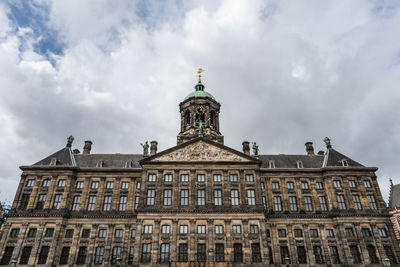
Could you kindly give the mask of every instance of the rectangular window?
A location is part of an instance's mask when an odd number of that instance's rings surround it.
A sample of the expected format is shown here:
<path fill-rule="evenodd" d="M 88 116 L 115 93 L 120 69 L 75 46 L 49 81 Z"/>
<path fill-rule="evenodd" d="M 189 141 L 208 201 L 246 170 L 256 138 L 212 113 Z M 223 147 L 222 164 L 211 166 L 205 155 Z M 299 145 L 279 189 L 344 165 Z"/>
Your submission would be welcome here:
<path fill-rule="evenodd" d="M 265 185 L 264 182 L 260 182 L 260 185 L 261 189 L 265 189 Z"/>
<path fill-rule="evenodd" d="M 312 201 L 311 196 L 306 196 L 304 197 L 305 209 L 307 211 L 313 211 Z"/>
<path fill-rule="evenodd" d="M 384 249 L 386 254 L 389 259 L 392 266 L 396 264 L 397 264 L 397 262 L 396 258 L 394 254 L 391 246 L 384 246 Z"/>
<path fill-rule="evenodd" d="M 352 195 L 353 200 L 355 208 L 355 209 L 360 210 L 362 210 L 362 207 L 359 195 Z"/>
<path fill-rule="evenodd" d="M 354 232 L 352 228 L 345 228 L 345 232 L 347 237 L 354 237 Z"/>
<path fill-rule="evenodd" d="M 8 246 L 6 246 L 4 251 L 3 256 L 0 263 L 2 265 L 7 265 L 9 264 L 13 253 L 14 247 Z"/>
<path fill-rule="evenodd" d="M 207 258 L 206 253 L 206 244 L 198 243 L 197 246 L 197 261 L 200 262 L 206 262 Z"/>
<path fill-rule="evenodd" d="M 121 253 L 121 247 L 117 246 L 116 246 L 114 247 L 113 247 L 112 251 L 111 264 L 115 264 L 117 263 L 117 259 L 118 259 Z"/>
<path fill-rule="evenodd" d="M 230 174 L 230 182 L 238 182 L 238 175 L 236 174 Z"/>
<path fill-rule="evenodd" d="M 119 211 L 124 211 L 126 210 L 128 197 L 126 196 L 120 196 L 119 205 Z"/>
<path fill-rule="evenodd" d="M 89 195 L 89 198 L 87 210 L 90 211 L 94 211 L 95 207 L 96 200 L 96 196 L 95 195 L 91 195 L 90 197 Z"/>
<path fill-rule="evenodd" d="M 214 176 L 214 182 L 220 183 L 221 181 L 221 174 L 214 174 L 213 178 Z"/>
<path fill-rule="evenodd" d="M 349 183 L 349 187 L 352 188 L 356 188 L 356 184 L 354 180 L 349 180 L 348 183 Z"/>
<path fill-rule="evenodd" d="M 309 189 L 309 185 L 308 182 L 301 182 L 301 188 L 304 190 L 308 190 Z"/>
<path fill-rule="evenodd" d="M 327 211 L 328 209 L 325 197 L 323 196 L 319 196 L 320 207 L 321 211 Z"/>
<path fill-rule="evenodd" d="M 48 188 L 50 184 L 50 180 L 49 179 L 45 179 L 44 181 L 43 179 L 42 187 L 44 188 Z"/>
<path fill-rule="evenodd" d="M 80 204 L 81 196 L 74 196 L 73 201 L 72 210 L 74 211 L 78 211 L 79 209 Z"/>
<path fill-rule="evenodd" d="M 198 225 L 197 228 L 197 233 L 200 234 L 205 234 L 206 232 L 206 225 Z"/>
<path fill-rule="evenodd" d="M 376 254 L 376 250 L 374 246 L 372 245 L 367 245 L 367 249 L 370 260 L 372 264 L 376 264 L 379 263 L 379 260 Z"/>
<path fill-rule="evenodd" d="M 108 229 L 99 229 L 98 236 L 100 238 L 106 238 L 107 230 Z"/>
<path fill-rule="evenodd" d="M 346 210 L 346 205 L 345 200 L 343 195 L 337 195 L 336 198 L 337 196 L 337 200 L 339 207 L 340 210 Z"/>
<path fill-rule="evenodd" d="M 39 254 L 38 260 L 38 264 L 46 264 L 50 248 L 49 246 L 42 246 Z"/>
<path fill-rule="evenodd" d="M 164 177 L 164 181 L 167 182 L 172 182 L 172 174 L 165 174 Z"/>
<path fill-rule="evenodd" d="M 180 225 L 179 230 L 179 234 L 188 234 L 188 225 Z"/>
<path fill-rule="evenodd" d="M 98 189 L 99 185 L 99 182 L 97 181 L 93 181 L 91 184 L 91 189 Z"/>
<path fill-rule="evenodd" d="M 95 255 L 95 259 L 94 263 L 97 265 L 101 265 L 103 262 L 104 251 L 104 247 L 102 246 L 98 246 L 100 247 L 96 247 Z"/>
<path fill-rule="evenodd" d="M 29 238 L 33 238 L 36 237 L 37 230 L 36 228 L 33 228 L 29 229 L 27 237 Z"/>
<path fill-rule="evenodd" d="M 254 178 L 253 174 L 246 174 L 245 178 L 246 176 L 246 182 L 254 182 Z"/>
<path fill-rule="evenodd" d="M 368 180 L 364 180 L 364 187 L 367 188 L 371 188 L 371 182 Z"/>
<path fill-rule="evenodd" d="M 264 209 L 268 208 L 267 207 L 266 197 L 263 196 L 262 199 L 262 201 Z"/>
<path fill-rule="evenodd" d="M 25 210 L 27 208 L 29 201 L 30 198 L 30 194 L 23 194 L 21 198 L 20 209 Z"/>
<path fill-rule="evenodd" d="M 259 232 L 259 230 L 258 225 L 250 225 L 250 234 L 258 234 Z"/>
<path fill-rule="evenodd" d="M 58 181 L 58 187 L 65 187 L 66 181 L 65 179 L 62 179 Z"/>
<path fill-rule="evenodd" d="M 322 254 L 322 250 L 320 246 L 313 246 L 313 250 L 315 259 L 315 262 L 318 264 L 323 264 L 324 262 L 323 256 Z"/>
<path fill-rule="evenodd" d="M 369 195 L 367 196 L 370 204 L 371 209 L 376 210 L 378 209 L 376 201 L 374 195 Z"/>
<path fill-rule="evenodd" d="M 197 177 L 197 182 L 203 182 L 201 183 L 205 182 L 205 174 L 198 174 Z"/>
<path fill-rule="evenodd" d="M 138 191 L 141 187 L 141 182 L 137 182 L 136 185 L 136 189 L 138 189 Z"/>
<path fill-rule="evenodd" d="M 281 262 L 285 264 L 289 264 L 291 263 L 290 258 L 289 251 L 287 246 L 280 246 Z"/>
<path fill-rule="evenodd" d="M 242 244 L 240 243 L 235 243 L 234 246 L 234 262 L 243 262 L 243 255 Z"/>
<path fill-rule="evenodd" d="M 131 238 L 134 239 L 136 235 L 136 229 L 132 229 L 131 232 Z"/>
<path fill-rule="evenodd" d="M 163 243 L 161 244 L 160 253 L 160 262 L 163 263 L 169 262 L 170 249 L 170 245 L 167 243 Z"/>
<path fill-rule="evenodd" d="M 145 263 L 150 262 L 151 260 L 151 250 L 152 244 L 150 243 L 144 243 L 146 244 L 142 244 L 142 252 L 141 261 Z"/>
<path fill-rule="evenodd" d="M 294 229 L 294 236 L 297 237 L 302 237 L 303 235 L 302 230 L 300 229 Z"/>
<path fill-rule="evenodd" d="M 272 183 L 272 189 L 274 190 L 278 190 L 280 187 L 279 182 L 275 182 L 277 181 L 273 182 Z"/>
<path fill-rule="evenodd" d="M 324 188 L 323 183 L 321 182 L 316 182 L 316 189 L 319 190 L 323 190 Z"/>
<path fill-rule="evenodd" d="M 334 237 L 334 230 L 332 229 L 326 229 L 326 236 L 329 237 Z"/>
<path fill-rule="evenodd" d="M 313 238 L 317 238 L 319 236 L 318 231 L 317 229 L 310 229 L 310 236 Z"/>
<path fill-rule="evenodd" d="M 183 262 L 187 262 L 188 260 L 188 245 L 185 243 L 181 243 L 180 245 L 179 243 L 178 252 L 178 261 Z"/>
<path fill-rule="evenodd" d="M 111 209 L 112 197 L 113 196 L 105 196 L 104 199 L 103 210 L 105 211 L 109 211 Z"/>
<path fill-rule="evenodd" d="M 275 162 L 272 160 L 270 160 L 269 163 L 269 168 L 275 168 Z"/>
<path fill-rule="evenodd" d="M 170 225 L 162 225 L 161 229 L 161 233 L 164 234 L 170 234 Z"/>
<path fill-rule="evenodd" d="M 205 190 L 201 189 L 202 190 L 197 190 L 197 205 L 205 205 Z"/>
<path fill-rule="evenodd" d="M 252 262 L 261 262 L 261 258 L 260 245 L 259 243 L 253 243 L 251 244 L 252 254 Z"/>
<path fill-rule="evenodd" d="M 45 237 L 53 237 L 54 232 L 54 228 L 47 228 L 45 232 Z"/>
<path fill-rule="evenodd" d="M 278 229 L 278 237 L 286 237 L 286 229 Z"/>
<path fill-rule="evenodd" d="M 224 252 L 224 244 L 215 244 L 215 261 L 218 262 L 223 262 L 225 261 Z"/>
<path fill-rule="evenodd" d="M 275 211 L 282 211 L 282 207 L 281 198 L 280 196 L 274 196 L 274 207 Z"/>
<path fill-rule="evenodd" d="M 153 206 L 155 202 L 155 191 L 154 189 L 150 189 L 148 190 L 147 191 L 147 195 L 146 202 L 147 206 Z"/>
<path fill-rule="evenodd" d="M 292 182 L 287 182 L 287 189 L 290 190 L 294 190 L 294 183 Z M 273 190 L 275 186 L 276 187 L 276 185 L 274 185 L 274 183 L 276 183 L 277 182 L 273 182 L 273 184 Z M 278 184 L 278 188 L 276 189 L 279 189 L 279 182 Z"/>
<path fill-rule="evenodd" d="M 144 234 L 152 234 L 152 232 L 153 226 L 151 225 L 144 225 Z"/>
<path fill-rule="evenodd" d="M 214 189 L 214 204 L 217 205 L 222 205 L 222 191 L 220 189 L 216 189 L 215 191 Z"/>
<path fill-rule="evenodd" d="M 129 182 L 124 181 L 124 182 L 121 183 L 121 189 L 124 190 L 128 190 L 129 188 Z"/>
<path fill-rule="evenodd" d="M 307 256 L 306 251 L 304 246 L 297 246 L 297 251 L 299 264 L 307 264 Z"/>
<path fill-rule="evenodd" d="M 117 238 L 122 238 L 123 236 L 123 230 L 121 229 L 115 229 L 115 232 L 114 237 Z"/>
<path fill-rule="evenodd" d="M 378 232 L 380 237 L 384 237 L 384 238 L 388 237 L 387 232 L 385 228 L 378 228 Z"/>
<path fill-rule="evenodd" d="M 20 229 L 19 228 L 15 228 L 11 230 L 10 234 L 10 238 L 14 238 L 18 237 Z"/>
<path fill-rule="evenodd" d="M 76 189 L 82 189 L 83 187 L 83 181 L 77 181 L 76 185 Z"/>
<path fill-rule="evenodd" d="M 248 205 L 254 205 L 256 204 L 255 201 L 256 203 L 255 198 L 255 190 L 251 189 L 246 191 L 248 192 L 247 193 Z"/>
<path fill-rule="evenodd" d="M 35 182 L 35 180 L 33 179 L 28 179 L 27 182 L 26 187 L 33 187 Z"/>
<path fill-rule="evenodd" d="M 170 189 L 165 189 L 164 192 L 164 199 L 163 201 L 164 205 L 168 206 L 172 205 L 172 190 Z"/>
<path fill-rule="evenodd" d="M 239 191 L 236 189 L 232 190 L 231 191 L 231 203 L 234 207 L 235 206 L 239 205 Z"/>
<path fill-rule="evenodd" d="M 61 253 L 59 264 L 68 264 L 69 253 L 70 251 L 70 247 L 63 247 Z"/>
<path fill-rule="evenodd" d="M 106 184 L 106 189 L 113 189 L 114 187 L 114 182 L 112 181 L 107 181 Z"/>
<path fill-rule="evenodd" d="M 89 238 L 90 236 L 90 229 L 82 229 L 81 237 L 84 238 Z"/>
<path fill-rule="evenodd" d="M 136 196 L 135 199 L 134 209 L 137 209 L 139 204 L 140 197 L 138 196 Z"/>
<path fill-rule="evenodd" d="M 47 195 L 45 194 L 39 194 L 39 196 L 37 204 L 36 209 L 40 210 L 43 209 L 47 198 Z"/>
<path fill-rule="evenodd" d="M 72 238 L 73 236 L 74 230 L 72 229 L 67 229 L 65 233 L 65 238 Z"/>
<path fill-rule="evenodd" d="M 148 182 L 156 182 L 156 174 L 148 174 Z"/>
<path fill-rule="evenodd" d="M 354 265 L 355 264 L 359 264 L 363 261 L 361 261 L 361 257 L 357 246 L 355 245 L 349 245 L 352 256 Z"/>
<path fill-rule="evenodd" d="M 223 234 L 224 232 L 223 225 L 215 225 L 215 234 Z"/>
<path fill-rule="evenodd" d="M 233 225 L 232 228 L 232 233 L 235 234 L 241 234 L 241 225 Z"/>
<path fill-rule="evenodd" d="M 181 189 L 180 196 L 180 202 L 181 206 L 187 206 L 189 203 L 189 190 L 185 189 L 183 189 L 182 191 Z"/>
<path fill-rule="evenodd" d="M 341 181 L 339 180 L 334 180 L 333 183 L 334 188 L 341 188 L 342 186 L 341 185 Z"/>
<path fill-rule="evenodd" d="M 362 231 L 363 237 L 371 237 L 371 232 L 369 228 L 362 228 L 361 231 Z"/>
<path fill-rule="evenodd" d="M 22 252 L 19 264 L 27 264 L 29 260 L 30 255 L 32 250 L 32 246 L 24 246 Z"/>
<path fill-rule="evenodd" d="M 62 194 L 56 194 L 54 199 L 53 208 L 54 209 L 59 209 L 60 207 L 60 206 L 62 199 Z"/>
<path fill-rule="evenodd" d="M 187 174 L 182 174 L 181 177 L 181 182 L 188 182 L 189 178 L 189 175 Z"/>
<path fill-rule="evenodd" d="M 129 250 L 128 261 L 128 265 L 132 265 L 133 264 L 134 256 L 134 248 L 132 245 Z"/>
<path fill-rule="evenodd" d="M 335 246 L 330 246 L 329 248 L 331 257 L 332 259 L 332 263 L 335 264 L 339 264 L 341 263 L 337 247 Z"/>
<path fill-rule="evenodd" d="M 290 209 L 292 211 L 296 211 L 298 210 L 297 201 L 296 197 L 295 196 L 291 196 L 289 197 Z"/>
<path fill-rule="evenodd" d="M 272 248 L 269 246 L 268 247 L 268 251 L 269 259 L 269 263 L 272 264 L 274 263 L 273 254 Z"/>

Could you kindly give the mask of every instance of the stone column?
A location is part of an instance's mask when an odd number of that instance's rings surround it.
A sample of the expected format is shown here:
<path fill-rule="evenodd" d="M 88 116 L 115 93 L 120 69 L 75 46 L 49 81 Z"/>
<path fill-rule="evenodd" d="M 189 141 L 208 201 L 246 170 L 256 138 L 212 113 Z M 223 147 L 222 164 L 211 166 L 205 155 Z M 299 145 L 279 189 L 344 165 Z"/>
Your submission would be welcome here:
<path fill-rule="evenodd" d="M 152 236 L 153 236 L 152 241 L 151 261 L 151 263 L 158 263 L 159 261 L 159 254 L 160 246 L 159 242 L 160 238 L 160 219 L 156 219 L 155 221 L 154 219 L 154 230 Z"/>
<path fill-rule="evenodd" d="M 226 219 L 225 221 L 224 219 L 225 229 L 225 234 L 226 246 L 225 251 L 227 251 L 226 255 L 225 256 L 225 261 L 229 262 L 233 262 L 233 247 L 232 232 L 231 221 L 230 219 Z"/>
<path fill-rule="evenodd" d="M 190 261 L 194 261 L 198 260 L 196 258 L 196 234 L 195 225 L 196 221 L 194 219 L 190 219 L 190 223 L 189 228 L 190 226 L 189 233 L 190 233 L 188 237 L 188 251 L 189 255 L 188 260 Z"/>
<path fill-rule="evenodd" d="M 210 262 L 214 262 L 215 260 L 214 252 L 215 252 L 214 232 L 213 225 L 213 219 L 207 219 L 207 223 L 208 239 L 208 250 L 207 261 Z"/>

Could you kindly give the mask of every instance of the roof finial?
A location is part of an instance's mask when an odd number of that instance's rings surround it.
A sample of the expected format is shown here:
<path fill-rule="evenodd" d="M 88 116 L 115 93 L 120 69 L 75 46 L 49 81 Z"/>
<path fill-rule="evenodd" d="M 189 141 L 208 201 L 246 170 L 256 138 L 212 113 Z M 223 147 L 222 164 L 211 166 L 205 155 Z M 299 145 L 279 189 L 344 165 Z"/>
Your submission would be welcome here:
<path fill-rule="evenodd" d="M 201 74 L 204 70 L 201 68 L 199 68 L 197 72 L 198 74 L 198 83 L 201 83 Z"/>
<path fill-rule="evenodd" d="M 69 149 L 72 145 L 72 143 L 74 139 L 74 138 L 72 135 L 67 138 L 67 142 L 66 147 L 69 147 Z"/>
<path fill-rule="evenodd" d="M 331 143 L 331 139 L 329 137 L 325 137 L 323 141 L 325 142 L 327 149 L 328 149 L 332 148 Z"/>
<path fill-rule="evenodd" d="M 391 178 L 389 178 L 390 184 L 392 186 L 393 186 L 393 182 Z"/>

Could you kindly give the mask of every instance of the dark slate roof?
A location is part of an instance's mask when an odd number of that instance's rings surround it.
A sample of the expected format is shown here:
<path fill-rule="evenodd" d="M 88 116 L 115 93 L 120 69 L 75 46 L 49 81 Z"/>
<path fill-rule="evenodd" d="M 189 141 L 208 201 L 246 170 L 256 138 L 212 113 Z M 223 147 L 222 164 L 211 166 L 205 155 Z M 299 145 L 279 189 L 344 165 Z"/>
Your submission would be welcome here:
<path fill-rule="evenodd" d="M 34 164 L 32 165 L 37 166 L 50 165 L 52 158 L 56 158 L 56 165 L 59 166 L 75 166 L 75 164 L 72 152 L 70 148 L 66 147 L 56 152 L 45 158 Z"/>
<path fill-rule="evenodd" d="M 332 148 L 331 148 L 327 150 L 325 162 L 324 163 L 324 167 L 342 167 L 342 161 L 344 158 L 347 162 L 349 167 L 364 167 L 363 165 L 340 153 L 334 149 Z"/>
<path fill-rule="evenodd" d="M 396 208 L 394 207 L 400 208 L 400 184 L 396 184 L 398 185 L 391 185 L 389 199 L 389 208 Z"/>
<path fill-rule="evenodd" d="M 259 155 L 259 159 L 262 161 L 261 168 L 269 168 L 269 162 L 273 159 L 276 168 L 297 168 L 297 161 L 301 161 L 303 165 L 303 168 L 321 168 L 323 164 L 324 156 L 320 155 L 289 155 L 282 154 L 278 155 Z"/>
<path fill-rule="evenodd" d="M 132 162 L 131 168 L 140 168 L 139 161 L 144 157 L 139 154 L 75 154 L 75 160 L 78 167 L 83 167 L 96 168 L 98 161 L 102 161 L 103 163 L 102 168 L 125 168 L 127 162 Z"/>

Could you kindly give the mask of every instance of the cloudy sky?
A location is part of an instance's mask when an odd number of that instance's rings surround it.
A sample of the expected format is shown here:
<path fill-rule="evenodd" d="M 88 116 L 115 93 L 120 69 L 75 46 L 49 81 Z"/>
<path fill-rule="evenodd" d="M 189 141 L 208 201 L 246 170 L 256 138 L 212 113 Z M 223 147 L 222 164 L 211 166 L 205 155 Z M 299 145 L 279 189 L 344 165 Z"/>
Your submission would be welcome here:
<path fill-rule="evenodd" d="M 161 151 L 175 145 L 179 126 L 178 104 L 194 89 L 197 67 L 205 69 L 203 81 L 207 89 L 222 104 L 220 122 L 226 145 L 240 150 L 242 140 L 257 141 L 262 153 L 305 153 L 304 142 L 313 140 L 316 151 L 324 149 L 323 137 L 330 136 L 333 147 L 365 165 L 379 167 L 378 175 L 383 195 L 387 201 L 390 178 L 400 184 L 400 33 L 400 7 L 397 1 L 319 1 L 259 1 L 255 0 L 209 1 L 191 1 L 39 0 L 6 0 L 0 2 L 0 144 L 3 152 L 0 156 L 0 200 L 12 200 L 21 174 L 19 166 L 32 164 L 64 146 L 69 135 L 76 137 L 73 146 L 82 150 L 84 140 L 93 140 L 93 153 L 141 153 L 140 141 L 158 140 Z"/>

